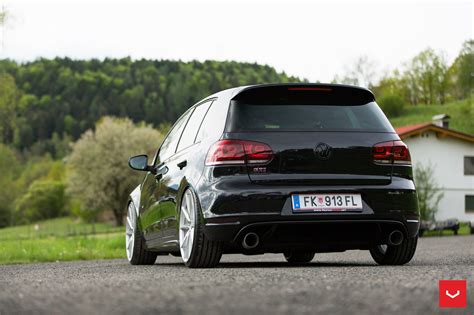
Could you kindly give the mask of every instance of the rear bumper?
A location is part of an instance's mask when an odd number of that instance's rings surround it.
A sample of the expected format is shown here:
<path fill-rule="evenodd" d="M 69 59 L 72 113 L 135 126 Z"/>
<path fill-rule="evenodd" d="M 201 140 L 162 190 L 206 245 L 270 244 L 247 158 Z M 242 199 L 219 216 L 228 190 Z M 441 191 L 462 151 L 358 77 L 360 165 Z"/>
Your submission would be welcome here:
<path fill-rule="evenodd" d="M 231 180 L 223 180 L 207 187 L 199 193 L 204 219 L 204 232 L 209 239 L 227 242 L 238 248 L 244 235 L 249 232 L 255 232 L 262 237 L 262 251 L 280 251 L 285 248 L 295 248 L 301 245 L 307 248 L 312 246 L 314 250 L 331 251 L 355 248 L 365 248 L 374 244 L 382 244 L 388 232 L 398 229 L 407 237 L 415 237 L 419 229 L 419 215 L 416 192 L 413 181 L 402 178 L 394 178 L 390 185 L 376 186 L 270 186 L 250 184 L 248 178 L 236 176 Z M 316 193 L 318 192 L 345 193 L 360 193 L 363 201 L 362 212 L 314 213 L 293 213 L 290 196 L 295 193 Z"/>
<path fill-rule="evenodd" d="M 382 241 L 386 233 L 395 229 L 401 230 L 405 237 L 411 238 L 417 235 L 420 223 L 418 219 L 394 218 L 378 218 L 374 216 L 348 216 L 343 218 L 331 216 L 320 217 L 308 216 L 289 219 L 278 215 L 245 215 L 237 217 L 229 217 L 207 220 L 204 227 L 204 232 L 209 239 L 214 240 L 238 243 L 245 234 L 249 232 L 259 232 L 259 234 L 263 234 L 269 231 L 276 232 L 276 230 L 294 229 L 296 234 L 301 230 L 314 230 L 317 237 L 318 229 L 321 233 L 339 235 L 341 241 L 357 238 L 357 234 L 363 234 L 364 231 L 371 230 L 374 234 L 373 242 Z M 320 235 L 320 239 L 324 240 L 324 235 Z"/>

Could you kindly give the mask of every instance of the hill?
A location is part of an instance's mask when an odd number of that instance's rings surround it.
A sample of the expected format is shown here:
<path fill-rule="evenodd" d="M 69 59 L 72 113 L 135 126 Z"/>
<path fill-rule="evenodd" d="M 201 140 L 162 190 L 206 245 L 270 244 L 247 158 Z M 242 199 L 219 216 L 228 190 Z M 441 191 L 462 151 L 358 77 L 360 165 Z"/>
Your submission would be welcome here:
<path fill-rule="evenodd" d="M 474 102 L 473 98 L 464 100 L 452 102 L 442 105 L 427 105 L 407 106 L 402 116 L 399 117 L 389 118 L 394 127 L 397 127 L 421 123 L 430 122 L 435 114 L 447 114 L 451 116 L 450 127 L 455 130 L 467 133 L 474 134 Z"/>
<path fill-rule="evenodd" d="M 106 115 L 131 118 L 135 122 L 143 121 L 157 127 L 162 123 L 174 122 L 185 110 L 203 97 L 231 87 L 261 83 L 280 82 L 301 82 L 301 79 L 278 72 L 270 66 L 229 61 L 194 61 L 188 62 L 164 60 L 131 60 L 130 58 L 97 60 L 74 60 L 67 58 L 57 58 L 52 60 L 42 59 L 21 64 L 6 60 L 0 61 L 0 77 L 9 76 L 2 80 L 11 86 L 10 90 L 17 90 L 3 95 L 19 95 L 19 100 L 13 109 L 9 108 L 12 115 L 2 130 L 3 143 L 12 144 L 19 150 L 29 149 L 33 146 L 38 148 L 35 153 L 51 152 L 55 156 L 54 147 L 60 139 L 76 140 L 84 131 L 93 127 L 97 120 Z"/>
<path fill-rule="evenodd" d="M 129 58 L 96 60 L 74 60 L 67 58 L 43 59 L 25 63 L 19 63 L 7 60 L 0 61 L 0 94 L 12 99 L 0 99 L 0 109 L 2 124 L 0 128 L 0 142 L 10 145 L 21 151 L 35 155 L 49 153 L 55 158 L 63 158 L 69 149 L 69 143 L 78 139 L 83 132 L 94 127 L 95 123 L 103 116 L 129 117 L 135 122 L 143 121 L 156 127 L 174 122 L 180 114 L 197 101 L 210 94 L 230 87 L 260 83 L 293 82 L 301 82 L 305 80 L 278 72 L 270 66 L 229 61 L 194 61 L 188 62 L 164 60 L 133 60 Z M 452 128 L 474 134 L 472 100 L 465 100 L 442 105 L 424 105 L 408 106 L 402 116 L 390 119 L 394 126 L 399 126 L 430 121 L 434 114 L 445 113 L 452 116 Z M 7 104 L 6 108 L 2 109 L 3 104 Z"/>

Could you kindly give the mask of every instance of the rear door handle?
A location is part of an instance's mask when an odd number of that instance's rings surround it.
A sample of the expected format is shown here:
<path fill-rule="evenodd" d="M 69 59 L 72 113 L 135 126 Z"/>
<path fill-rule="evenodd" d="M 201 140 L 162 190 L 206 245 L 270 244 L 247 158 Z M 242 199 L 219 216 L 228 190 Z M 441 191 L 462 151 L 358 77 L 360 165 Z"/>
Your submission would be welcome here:
<path fill-rule="evenodd" d="M 187 160 L 185 160 L 181 162 L 176 165 L 181 169 L 182 169 L 187 166 Z"/>

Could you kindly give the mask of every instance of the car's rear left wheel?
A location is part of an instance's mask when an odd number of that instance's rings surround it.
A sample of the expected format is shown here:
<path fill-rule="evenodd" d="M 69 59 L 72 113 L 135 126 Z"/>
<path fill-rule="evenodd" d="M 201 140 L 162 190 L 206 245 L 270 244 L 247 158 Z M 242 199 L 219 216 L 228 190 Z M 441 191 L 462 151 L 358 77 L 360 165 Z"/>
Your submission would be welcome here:
<path fill-rule="evenodd" d="M 378 264 L 383 265 L 402 265 L 408 263 L 413 257 L 415 253 L 417 245 L 418 236 L 412 238 L 405 238 L 400 245 L 389 245 L 385 244 L 373 246 L 370 250 L 370 253 L 372 257 Z"/>
<path fill-rule="evenodd" d="M 183 261 L 187 267 L 194 268 L 208 268 L 216 266 L 219 262 L 222 255 L 222 243 L 209 240 L 205 235 L 202 228 L 201 211 L 199 201 L 193 191 L 189 187 L 183 195 L 181 202 L 179 224 L 179 241 L 181 256 Z"/>
<path fill-rule="evenodd" d="M 136 208 L 131 201 L 128 206 L 126 221 L 125 223 L 126 227 L 126 244 L 125 242 L 127 257 L 128 261 L 133 265 L 152 265 L 156 262 L 157 253 L 146 250 L 145 241 L 142 232 L 138 229 L 137 222 Z"/>

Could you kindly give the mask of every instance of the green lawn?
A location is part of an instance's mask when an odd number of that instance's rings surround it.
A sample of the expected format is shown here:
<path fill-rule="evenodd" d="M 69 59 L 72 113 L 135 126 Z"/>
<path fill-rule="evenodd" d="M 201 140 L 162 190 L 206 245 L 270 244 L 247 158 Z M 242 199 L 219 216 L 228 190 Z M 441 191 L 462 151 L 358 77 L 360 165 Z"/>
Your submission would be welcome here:
<path fill-rule="evenodd" d="M 102 223 L 91 224 L 82 222 L 76 219 L 67 217 L 43 221 L 28 225 L 18 226 L 0 229 L 0 264 L 65 261 L 76 260 L 99 259 L 125 258 L 125 240 L 123 227 L 114 227 L 108 224 Z"/>
<path fill-rule="evenodd" d="M 394 127 L 423 123 L 427 122 L 431 122 L 433 116 L 437 114 L 447 114 L 451 116 L 450 127 L 452 129 L 467 133 L 474 134 L 474 125 L 473 121 L 474 113 L 474 99 L 466 99 L 466 100 L 449 103 L 442 105 L 421 105 L 413 106 L 407 105 L 403 116 L 397 117 L 389 118 Z"/>
<path fill-rule="evenodd" d="M 112 233 L 121 232 L 125 229 L 122 227 L 115 227 L 109 224 L 103 223 L 98 223 L 92 224 L 88 223 L 84 223 L 80 220 L 69 217 L 63 217 L 65 218 L 60 218 L 37 222 L 32 224 L 12 227 L 0 229 L 0 241 L 6 240 L 29 239 L 43 238 L 52 236 L 57 237 L 73 236 L 95 234 Z"/>
<path fill-rule="evenodd" d="M 125 239 L 124 234 L 120 233 L 111 234 L 88 236 L 58 237 L 51 237 L 36 239 L 0 241 L 0 264 L 47 262 L 98 259 L 125 258 Z"/>
<path fill-rule="evenodd" d="M 423 235 L 423 237 L 436 236 L 446 236 L 455 235 L 453 230 L 443 230 L 441 231 L 426 231 Z M 458 231 L 458 235 L 470 235 L 470 227 L 468 223 L 460 223 L 460 227 Z"/>

